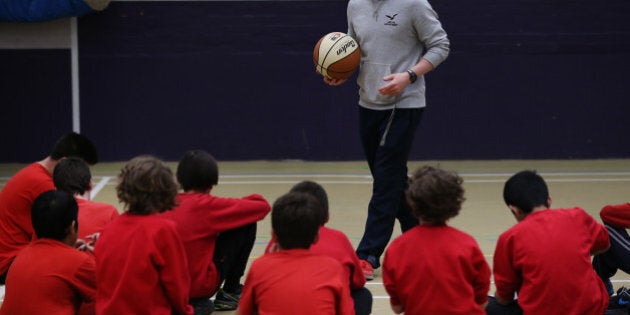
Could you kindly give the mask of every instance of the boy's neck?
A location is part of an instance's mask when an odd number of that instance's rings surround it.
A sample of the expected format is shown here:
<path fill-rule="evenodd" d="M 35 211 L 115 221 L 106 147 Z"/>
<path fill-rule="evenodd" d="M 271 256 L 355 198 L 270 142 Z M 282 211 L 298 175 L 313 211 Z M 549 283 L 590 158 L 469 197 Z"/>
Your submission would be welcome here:
<path fill-rule="evenodd" d="M 184 193 L 189 194 L 210 194 L 212 187 L 211 187 L 204 190 L 191 189 L 191 190 L 184 191 Z"/>
<path fill-rule="evenodd" d="M 36 162 L 39 164 L 43 166 L 49 173 L 52 176 L 54 169 L 58 162 L 59 161 L 54 160 L 49 156 L 44 159 L 40 161 Z"/>

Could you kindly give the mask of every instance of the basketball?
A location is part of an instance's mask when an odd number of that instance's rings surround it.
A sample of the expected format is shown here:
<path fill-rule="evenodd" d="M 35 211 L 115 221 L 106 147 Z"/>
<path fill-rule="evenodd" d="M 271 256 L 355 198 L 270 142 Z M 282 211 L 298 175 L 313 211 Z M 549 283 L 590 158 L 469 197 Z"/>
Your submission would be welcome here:
<path fill-rule="evenodd" d="M 357 41 L 347 34 L 340 32 L 333 32 L 327 34 L 320 38 L 314 48 L 313 59 L 317 72 L 329 78 L 336 79 L 346 79 L 350 77 L 359 66 L 361 57 L 359 46 Z"/>

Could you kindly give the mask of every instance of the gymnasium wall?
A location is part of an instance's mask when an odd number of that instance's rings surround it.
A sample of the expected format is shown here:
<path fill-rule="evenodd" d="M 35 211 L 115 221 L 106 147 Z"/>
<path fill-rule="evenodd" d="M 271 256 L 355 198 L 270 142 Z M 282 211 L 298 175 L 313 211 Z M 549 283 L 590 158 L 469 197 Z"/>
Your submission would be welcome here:
<path fill-rule="evenodd" d="M 311 60 L 313 44 L 326 32 L 346 30 L 345 1 L 113 1 L 105 11 L 78 18 L 79 79 L 81 131 L 94 140 L 104 161 L 126 160 L 138 154 L 150 154 L 176 161 L 186 149 L 206 148 L 220 160 L 289 159 L 320 160 L 350 160 L 363 159 L 357 133 L 357 88 L 353 80 L 340 87 L 328 87 L 315 72 Z M 427 78 L 427 106 L 411 159 L 535 159 L 630 158 L 630 76 L 630 2 L 623 0 L 490 0 L 460 1 L 431 0 L 453 44 L 450 58 Z M 71 32 L 66 20 L 34 25 L 0 23 L 0 162 L 29 162 L 45 156 L 55 138 L 72 128 L 70 46 L 61 35 L 52 46 L 45 39 Z M 40 27 L 36 35 L 24 31 L 25 27 Z M 26 35 L 33 45 L 21 44 L 22 33 Z"/>

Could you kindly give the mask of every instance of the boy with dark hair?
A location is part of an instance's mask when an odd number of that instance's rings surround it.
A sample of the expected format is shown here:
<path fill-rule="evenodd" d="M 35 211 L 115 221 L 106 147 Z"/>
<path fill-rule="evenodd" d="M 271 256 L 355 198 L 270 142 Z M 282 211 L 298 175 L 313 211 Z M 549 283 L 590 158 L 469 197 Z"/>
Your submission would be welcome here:
<path fill-rule="evenodd" d="M 212 195 L 212 190 L 218 183 L 218 166 L 214 158 L 208 153 L 202 150 L 193 150 L 185 153 L 177 168 L 177 178 L 184 191 L 177 196 L 178 205 L 172 210 L 161 215 L 175 222 L 184 245 L 188 259 L 191 279 L 190 295 L 191 299 L 190 303 L 195 309 L 195 314 L 209 314 L 213 309 L 222 310 L 233 310 L 237 308 L 241 292 L 240 280 L 244 273 L 256 236 L 257 222 L 265 218 L 272 208 L 264 197 L 258 194 L 249 195 L 242 198 L 223 198 Z M 208 299 L 216 293 L 214 307 Z M 223 287 L 218 289 L 223 281 Z"/>
<path fill-rule="evenodd" d="M 96 290 L 95 273 L 95 265 L 93 257 L 74 248 L 77 238 L 78 223 L 77 218 L 78 207 L 73 197 L 66 192 L 52 190 L 43 193 L 34 200 L 31 217 L 34 230 L 38 239 L 26 246 L 16 257 L 8 274 L 5 300 L 0 309 L 0 314 L 76 314 L 83 302 L 90 302 L 94 300 Z"/>
<path fill-rule="evenodd" d="M 90 193 L 92 189 L 92 179 L 89 167 L 81 158 L 75 157 L 70 157 L 60 161 L 53 171 L 53 181 L 57 189 L 67 192 L 74 196 L 79 207 L 79 212 L 78 216 L 81 223 L 78 236 L 83 241 L 97 233 L 101 232 L 106 225 L 119 216 L 117 209 L 113 205 L 96 202 L 90 200 Z"/>
<path fill-rule="evenodd" d="M 321 185 L 312 181 L 302 181 L 291 188 L 290 192 L 297 192 L 310 194 L 316 198 L 320 205 L 318 213 L 320 226 L 318 232 L 318 241 L 311 246 L 309 250 L 314 253 L 326 255 L 336 259 L 343 265 L 346 275 L 350 282 L 351 295 L 353 299 L 356 315 L 366 315 L 371 314 L 373 297 L 371 293 L 365 286 L 366 280 L 363 274 L 359 260 L 354 249 L 347 236 L 341 231 L 326 227 L 325 225 L 329 220 L 329 205 L 327 193 Z M 265 252 L 268 253 L 274 242 L 270 241 Z"/>
<path fill-rule="evenodd" d="M 475 239 L 468 234 L 445 224 L 448 220 L 458 215 L 464 199 L 463 179 L 454 173 L 430 166 L 423 166 L 415 171 L 410 180 L 409 187 L 405 195 L 414 215 L 419 219 L 420 224 L 404 233 L 393 241 L 386 251 L 383 266 L 383 283 L 390 297 L 391 308 L 395 313 L 418 314 L 484 314 L 490 283 L 491 272 L 483 254 Z"/>
<path fill-rule="evenodd" d="M 185 251 L 175 225 L 172 221 L 157 215 L 174 207 L 177 188 L 172 172 L 161 160 L 151 156 L 141 156 L 133 159 L 125 165 L 118 176 L 119 182 L 116 189 L 119 200 L 126 205 L 126 212 L 107 226 L 102 232 L 96 244 L 95 251 L 97 266 L 96 276 L 98 284 L 96 304 L 97 314 L 162 314 L 166 315 L 177 314 L 193 315 L 193 309 L 188 303 L 189 299 L 190 279 Z"/>
<path fill-rule="evenodd" d="M 522 314 L 603 314 L 606 309 L 609 298 L 604 284 L 591 267 L 591 256 L 607 250 L 610 245 L 606 229 L 580 208 L 550 210 L 551 200 L 545 180 L 534 171 L 525 170 L 513 175 L 504 185 L 503 196 L 506 204 L 516 219 L 518 223 L 500 235 L 496 245 L 493 265 L 496 290 L 494 299 L 490 299 L 487 314 L 520 314 L 522 309 Z M 518 293 L 518 305 L 513 297 Z"/>
<path fill-rule="evenodd" d="M 83 158 L 89 164 L 95 164 L 98 160 L 96 149 L 90 140 L 82 135 L 73 132 L 64 135 L 56 143 L 52 149 L 50 155 L 40 161 L 30 164 L 13 175 L 0 192 L 0 284 L 4 283 L 7 271 L 13 260 L 20 250 L 30 243 L 33 238 L 33 228 L 31 222 L 31 207 L 34 199 L 42 193 L 46 191 L 55 189 L 52 178 L 52 174 L 57 164 L 65 157 L 75 156 Z"/>
<path fill-rule="evenodd" d="M 317 240 L 321 217 L 320 204 L 314 197 L 305 193 L 291 192 L 275 200 L 272 211 L 272 237 L 275 243 L 269 253 L 255 260 L 252 264 L 248 273 L 237 313 L 242 315 L 259 314 L 293 315 L 298 314 L 305 315 L 354 314 L 353 303 L 350 295 L 348 278 L 339 262 L 330 257 L 308 251 L 309 247 Z"/>

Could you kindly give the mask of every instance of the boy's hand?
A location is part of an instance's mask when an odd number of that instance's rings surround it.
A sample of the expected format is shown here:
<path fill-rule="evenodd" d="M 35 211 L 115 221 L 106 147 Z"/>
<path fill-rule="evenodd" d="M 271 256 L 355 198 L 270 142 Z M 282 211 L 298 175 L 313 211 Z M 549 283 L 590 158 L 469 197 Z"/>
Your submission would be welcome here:
<path fill-rule="evenodd" d="M 93 253 L 94 251 L 94 247 L 97 240 L 100 235 L 100 233 L 95 233 L 85 237 L 86 239 L 87 240 L 79 239 L 78 239 L 75 245 L 76 248 L 81 251 L 88 251 Z"/>

